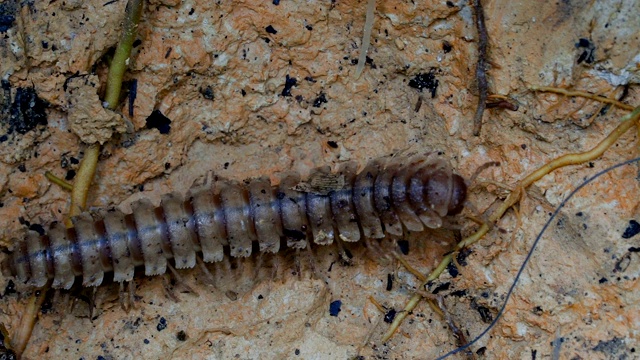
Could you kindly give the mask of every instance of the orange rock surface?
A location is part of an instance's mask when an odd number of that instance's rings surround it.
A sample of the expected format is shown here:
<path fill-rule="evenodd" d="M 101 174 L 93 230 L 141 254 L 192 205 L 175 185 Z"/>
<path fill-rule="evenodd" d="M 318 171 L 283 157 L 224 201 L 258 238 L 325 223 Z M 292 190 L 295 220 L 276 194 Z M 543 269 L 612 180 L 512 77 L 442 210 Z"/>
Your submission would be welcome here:
<path fill-rule="evenodd" d="M 472 8 L 466 1 L 378 1 L 366 68 L 358 81 L 354 77 L 365 19 L 366 1 L 154 1 L 146 4 L 125 82 L 137 81 L 137 96 L 131 109 L 126 98 L 117 111 L 132 128 L 126 134 L 121 122 L 71 121 L 94 118 L 104 111 L 94 93 L 104 91 L 107 67 L 105 57 L 118 41 L 125 2 L 88 1 L 2 2 L 0 8 L 16 19 L 0 36 L 0 75 L 10 83 L 12 97 L 19 87 L 33 87 L 40 98 L 48 102 L 47 122 L 23 134 L 9 131 L 8 122 L 0 123 L 0 135 L 9 134 L 0 144 L 0 244 L 11 250 L 32 224 L 46 225 L 63 219 L 67 211 L 68 193 L 44 179 L 45 171 L 72 178 L 86 145 L 76 134 L 88 141 L 106 141 L 89 198 L 90 208 L 117 206 L 129 212 L 131 202 L 144 197 L 158 203 L 163 192 L 184 192 L 209 172 L 235 180 L 290 171 L 308 172 L 313 167 L 353 160 L 363 163 L 387 154 L 425 149 L 443 151 L 460 174 L 469 178 L 482 163 L 499 160 L 500 165 L 483 171 L 468 200 L 481 212 L 505 198 L 505 189 L 481 182 L 487 179 L 510 186 L 546 162 L 561 155 L 591 149 L 616 126 L 624 112 L 589 100 L 529 91 L 532 86 L 557 86 L 617 97 L 632 105 L 640 105 L 639 4 L 633 1 L 553 2 L 492 0 L 484 2 L 489 39 L 488 69 L 489 93 L 508 96 L 520 110 L 488 109 L 480 137 L 471 135 L 478 91 L 475 82 L 477 39 Z M 295 274 L 291 259 L 281 259 L 275 279 L 265 264 L 253 260 L 231 262 L 236 269 L 215 268 L 217 287 L 203 285 L 201 271 L 182 271 L 183 281 L 197 290 L 199 297 L 173 285 L 179 303 L 167 296 L 162 277 L 137 279 L 136 308 L 127 313 L 119 307 L 117 286 L 99 288 L 95 313 L 90 320 L 88 305 L 79 300 L 72 308 L 58 297 L 38 322 L 23 358 L 148 358 L 244 358 L 297 359 L 344 358 L 433 359 L 455 348 L 457 342 L 443 318 L 422 302 L 387 344 L 380 340 L 388 325 L 369 297 L 399 312 L 420 282 L 391 259 L 377 260 L 355 243 L 353 266 L 341 265 L 335 248 L 319 250 L 312 260 L 302 254 L 303 274 Z M 640 221 L 638 163 L 610 172 L 582 190 L 567 204 L 542 239 L 496 327 L 470 349 L 491 359 L 574 358 L 635 358 L 640 351 L 640 235 L 622 238 L 630 220 Z M 446 271 L 438 283 L 450 283 L 444 300 L 448 310 L 469 340 L 482 331 L 501 306 L 519 268 L 550 213 L 581 182 L 598 171 L 638 155 L 638 136 L 634 128 L 596 161 L 558 170 L 537 181 L 514 211 L 510 211 L 472 250 L 455 279 Z M 407 261 L 426 274 L 452 246 L 453 230 L 414 235 Z M 1 280 L 0 321 L 14 332 L 30 292 L 18 283 L 18 293 L 4 292 L 8 279 Z M 438 83 L 435 94 L 408 86 L 417 75 L 432 73 Z M 155 109 L 171 120 L 168 134 L 147 126 L 147 119 Z M 68 92 L 68 80 L 78 77 L 97 80 L 90 91 Z M 477 226 L 461 217 L 461 234 L 470 235 Z M 338 317 L 328 314 L 331 301 L 343 303 Z M 386 291 L 388 274 L 396 276 L 392 291 Z M 71 117 L 73 104 L 82 104 L 83 113 Z M 391 238 L 380 245 L 386 252 L 394 249 Z M 310 269 L 313 263 L 327 278 L 327 283 Z"/>

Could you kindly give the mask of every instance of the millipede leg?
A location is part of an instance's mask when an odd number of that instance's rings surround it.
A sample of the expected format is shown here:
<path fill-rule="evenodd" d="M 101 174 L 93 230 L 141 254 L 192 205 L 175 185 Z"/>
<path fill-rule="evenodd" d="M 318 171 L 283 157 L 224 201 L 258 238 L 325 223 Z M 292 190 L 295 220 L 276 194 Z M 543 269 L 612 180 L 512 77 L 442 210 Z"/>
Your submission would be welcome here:
<path fill-rule="evenodd" d="M 166 274 L 162 276 L 162 279 L 163 289 L 166 297 L 177 303 L 181 301 L 180 300 L 176 295 L 174 291 L 171 287 L 171 285 L 168 279 Z"/>
<path fill-rule="evenodd" d="M 199 298 L 199 294 L 191 287 L 190 287 L 184 279 L 171 264 L 168 263 L 167 266 L 170 271 L 174 277 L 176 281 L 177 285 L 181 287 L 188 292 L 193 294 Z"/>
<path fill-rule="evenodd" d="M 205 280 L 204 282 L 211 286 L 215 288 L 215 279 L 213 275 L 208 269 L 206 265 L 200 256 L 196 256 L 197 263 L 201 271 L 204 275 Z"/>

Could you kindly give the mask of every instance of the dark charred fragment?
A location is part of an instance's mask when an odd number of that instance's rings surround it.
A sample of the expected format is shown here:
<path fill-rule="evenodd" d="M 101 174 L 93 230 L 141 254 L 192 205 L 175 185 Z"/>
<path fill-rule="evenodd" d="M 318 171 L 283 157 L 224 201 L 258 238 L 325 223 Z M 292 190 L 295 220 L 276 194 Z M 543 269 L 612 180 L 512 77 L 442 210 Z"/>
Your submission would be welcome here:
<path fill-rule="evenodd" d="M 437 89 L 439 82 L 435 76 L 435 70 L 432 69 L 430 72 L 417 74 L 415 77 L 410 80 L 408 85 L 413 88 L 420 90 L 427 89 L 431 94 L 431 98 L 435 98 Z"/>
<path fill-rule="evenodd" d="M 137 79 L 134 79 L 129 82 L 128 101 L 128 105 L 129 109 L 128 112 L 130 117 L 134 117 L 134 104 L 137 97 L 137 86 L 138 82 Z"/>
<path fill-rule="evenodd" d="M 489 308 L 479 304 L 474 300 L 472 300 L 470 305 L 472 309 L 476 310 L 479 314 L 481 318 L 482 321 L 487 324 L 492 322 L 493 320 L 493 315 L 489 309 Z"/>
<path fill-rule="evenodd" d="M 463 266 L 467 266 L 468 264 L 466 258 L 473 252 L 469 247 L 461 249 L 456 256 L 456 259 L 459 265 Z"/>
<path fill-rule="evenodd" d="M 630 220 L 628 226 L 623 233 L 622 236 L 623 239 L 628 239 L 633 237 L 639 233 L 640 233 L 640 223 L 639 223 L 635 220 Z"/>
<path fill-rule="evenodd" d="M 171 120 L 160 112 L 160 110 L 155 110 L 146 118 L 146 128 L 151 129 L 155 128 L 162 134 L 168 134 L 171 128 L 170 123 L 171 125 Z"/>
<path fill-rule="evenodd" d="M 403 255 L 408 255 L 410 250 L 410 246 L 408 241 L 406 240 L 399 240 L 398 239 L 397 244 L 400 250 Z"/>
<path fill-rule="evenodd" d="M 336 300 L 332 302 L 331 301 L 329 310 L 330 316 L 332 316 L 337 317 L 341 310 L 341 306 L 342 304 L 341 300 Z"/>
<path fill-rule="evenodd" d="M 277 34 L 278 31 L 271 25 L 268 25 L 265 29 L 266 32 L 270 34 L 275 34 L 273 35 Z"/>
<path fill-rule="evenodd" d="M 286 75 L 284 88 L 283 89 L 281 95 L 284 96 L 289 97 L 292 95 L 291 92 L 292 88 L 297 85 L 297 79 L 288 75 Z"/>
<path fill-rule="evenodd" d="M 439 285 L 431 292 L 435 295 L 443 291 L 449 290 L 451 283 L 450 282 L 446 282 Z"/>
<path fill-rule="evenodd" d="M 47 119 L 46 108 L 50 105 L 46 101 L 39 98 L 34 88 L 17 88 L 13 101 L 9 107 L 8 113 L 8 117 L 4 116 L 0 117 L 0 121 L 7 123 L 7 135 L 16 132 L 23 135 L 40 125 L 47 126 Z M 5 103 L 3 106 L 2 113 L 7 115 L 7 109 L 3 107 L 10 101 L 6 97 L 9 92 L 5 90 Z M 4 89 L 7 83 L 3 83 Z"/>
<path fill-rule="evenodd" d="M 393 285 L 394 275 L 390 273 L 388 274 L 387 275 L 387 282 L 386 289 L 387 291 L 391 291 L 393 287 Z"/>
<path fill-rule="evenodd" d="M 447 270 L 451 277 L 455 278 L 459 275 L 459 271 L 455 264 L 452 262 L 450 262 L 447 267 Z"/>
<path fill-rule="evenodd" d="M 0 33 L 5 33 L 14 26 L 15 21 L 17 13 L 17 2 L 13 1 L 8 1 L 0 4 Z"/>
<path fill-rule="evenodd" d="M 323 104 L 328 103 L 325 93 L 321 92 L 313 101 L 313 107 L 318 108 Z"/>
<path fill-rule="evenodd" d="M 394 320 L 397 313 L 395 309 L 391 308 L 393 309 L 389 309 L 385 314 L 384 318 L 384 322 L 391 324 Z"/>
<path fill-rule="evenodd" d="M 575 45 L 576 48 L 582 51 L 578 57 L 577 62 L 579 64 L 583 62 L 588 64 L 592 64 L 595 60 L 595 52 L 596 48 L 592 41 L 588 39 L 584 38 L 580 38 Z"/>

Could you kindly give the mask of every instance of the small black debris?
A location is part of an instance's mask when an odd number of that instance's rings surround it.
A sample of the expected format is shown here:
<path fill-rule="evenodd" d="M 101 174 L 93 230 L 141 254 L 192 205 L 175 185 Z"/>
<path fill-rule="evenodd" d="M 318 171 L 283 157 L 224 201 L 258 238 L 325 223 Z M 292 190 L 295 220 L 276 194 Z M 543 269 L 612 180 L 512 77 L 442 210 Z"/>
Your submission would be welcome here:
<path fill-rule="evenodd" d="M 640 247 L 630 247 L 628 250 L 628 251 L 633 253 L 640 252 Z"/>
<path fill-rule="evenodd" d="M 271 25 L 268 25 L 265 29 L 267 33 L 272 34 L 277 34 L 277 30 Z"/>
<path fill-rule="evenodd" d="M 442 44 L 442 48 L 444 53 L 450 53 L 453 48 L 453 47 L 449 42 L 445 40 Z"/>
<path fill-rule="evenodd" d="M 208 100 L 214 100 L 214 94 L 213 90 L 211 86 L 207 86 L 206 88 L 200 88 L 199 90 L 203 97 L 204 98 Z"/>
<path fill-rule="evenodd" d="M 130 117 L 134 117 L 134 104 L 137 97 L 137 83 L 138 83 L 137 79 L 133 79 L 129 84 L 128 103 L 129 110 L 128 111 Z"/>
<path fill-rule="evenodd" d="M 65 180 L 69 181 L 74 179 L 75 175 L 76 175 L 76 171 L 72 169 L 68 170 L 65 176 Z"/>
<path fill-rule="evenodd" d="M 334 148 L 338 148 L 338 146 L 337 142 L 333 141 L 329 140 L 331 141 L 327 141 L 328 146 L 331 146 L 329 147 L 336 149 Z"/>
<path fill-rule="evenodd" d="M 396 310 L 394 309 L 390 309 L 386 314 L 385 312 L 384 321 L 384 322 L 388 323 L 392 323 L 395 318 L 396 314 Z"/>
<path fill-rule="evenodd" d="M 595 52 L 596 48 L 594 44 L 590 40 L 585 38 L 581 38 L 575 45 L 577 49 L 583 49 L 582 53 L 578 56 L 577 63 L 579 64 L 583 62 L 590 64 L 595 61 Z"/>
<path fill-rule="evenodd" d="M 186 341 L 187 337 L 187 335 L 185 331 L 184 330 L 180 330 L 176 335 L 178 341 Z"/>
<path fill-rule="evenodd" d="M 280 4 L 280 0 L 273 0 L 273 5 L 277 5 L 276 6 Z"/>
<path fill-rule="evenodd" d="M 45 235 L 45 231 L 42 225 L 38 224 L 32 224 L 29 226 L 29 230 L 36 231 L 40 236 L 44 236 Z"/>
<path fill-rule="evenodd" d="M 0 4 L 0 33 L 3 33 L 10 29 L 14 25 L 16 10 L 16 6 L 17 2 L 12 1 L 8 1 Z"/>
<path fill-rule="evenodd" d="M 295 86 L 297 85 L 297 79 L 289 76 L 290 75 L 286 75 L 285 84 L 284 88 L 281 94 L 283 96 L 291 96 L 291 89 Z"/>
<path fill-rule="evenodd" d="M 600 285 L 601 284 L 608 282 L 608 279 L 606 277 L 602 277 L 599 281 Z"/>
<path fill-rule="evenodd" d="M 319 108 L 323 103 L 327 103 L 329 101 L 327 101 L 325 93 L 320 93 L 316 99 L 314 99 L 312 107 Z"/>
<path fill-rule="evenodd" d="M 158 110 L 154 110 L 150 116 L 146 118 L 146 127 L 149 129 L 156 128 L 162 134 L 168 134 L 171 128 L 170 123 L 171 125 L 171 120 L 165 116 Z"/>
<path fill-rule="evenodd" d="M 294 353 L 296 354 L 294 355 L 299 355 L 300 354 L 300 350 L 299 349 L 295 349 Z"/>
<path fill-rule="evenodd" d="M 409 253 L 410 248 L 409 247 L 409 242 L 406 240 L 398 240 L 397 243 L 400 250 L 403 255 L 408 255 Z"/>
<path fill-rule="evenodd" d="M 450 282 L 446 282 L 437 286 L 432 292 L 434 295 L 439 293 L 439 292 L 448 290 L 450 287 Z"/>
<path fill-rule="evenodd" d="M 167 322 L 165 318 L 163 317 L 161 317 L 157 326 L 157 330 L 160 331 L 165 330 L 167 326 Z"/>
<path fill-rule="evenodd" d="M 13 281 L 14 280 L 9 280 L 5 288 L 5 290 L 3 296 L 5 296 L 16 293 L 16 289 L 15 284 Z"/>
<path fill-rule="evenodd" d="M 416 89 L 421 90 L 426 89 L 430 90 L 432 99 L 436 96 L 436 92 L 439 82 L 435 77 L 434 71 L 433 70 L 429 72 L 417 74 L 414 78 L 409 81 L 409 86 Z"/>
<path fill-rule="evenodd" d="M 631 238 L 639 233 L 640 233 L 640 223 L 639 223 L 635 220 L 630 220 L 629 222 L 629 226 L 627 227 L 622 235 L 622 238 L 627 239 Z"/>
<path fill-rule="evenodd" d="M 493 320 L 493 316 L 491 312 L 487 307 L 483 306 L 477 306 L 476 310 L 477 310 L 480 315 L 483 322 L 486 323 L 491 323 Z"/>
<path fill-rule="evenodd" d="M 535 315 L 539 316 L 543 314 L 543 310 L 540 306 L 536 306 L 532 311 Z"/>
<path fill-rule="evenodd" d="M 47 115 L 44 108 L 48 107 L 48 103 L 38 97 L 36 91 L 32 88 L 18 88 L 13 102 L 10 108 L 10 116 L 9 123 L 10 127 L 8 133 L 10 133 L 14 130 L 20 134 L 24 134 L 33 129 L 38 125 L 47 125 Z"/>
<path fill-rule="evenodd" d="M 451 277 L 455 278 L 459 275 L 459 271 L 456 266 L 453 262 L 450 262 L 447 267 L 447 269 Z"/>
<path fill-rule="evenodd" d="M 387 276 L 387 282 L 386 289 L 387 291 L 391 291 L 393 286 L 394 275 L 390 273 Z"/>
<path fill-rule="evenodd" d="M 330 316 L 332 316 L 337 317 L 341 309 L 342 302 L 339 300 L 337 300 L 330 303 L 330 310 L 329 308 Z"/>
<path fill-rule="evenodd" d="M 147 339 L 145 339 L 143 340 L 144 344 L 148 344 L 151 342 Z"/>

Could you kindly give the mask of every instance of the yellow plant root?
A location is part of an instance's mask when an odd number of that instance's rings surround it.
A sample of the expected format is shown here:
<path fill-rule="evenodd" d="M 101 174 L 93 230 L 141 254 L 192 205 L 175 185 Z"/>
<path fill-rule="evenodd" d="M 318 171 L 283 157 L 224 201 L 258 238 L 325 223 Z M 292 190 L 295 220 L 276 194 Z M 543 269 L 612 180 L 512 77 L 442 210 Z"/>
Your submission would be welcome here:
<path fill-rule="evenodd" d="M 44 301 L 48 288 L 48 284 L 45 287 L 32 295 L 21 319 L 19 327 L 12 338 L 11 348 L 15 351 L 19 358 L 25 349 L 34 327 L 38 312 Z"/>
<path fill-rule="evenodd" d="M 518 183 L 502 204 L 489 217 L 489 224 L 485 223 L 472 235 L 462 240 L 455 248 L 456 252 L 476 242 L 484 236 L 490 229 L 489 225 L 499 220 L 507 210 L 517 203 L 526 188 L 546 175 L 559 168 L 571 165 L 581 164 L 598 158 L 626 132 L 639 122 L 640 114 L 640 107 L 633 108 L 614 100 L 583 92 L 543 87 L 533 89 L 539 91 L 549 91 L 571 96 L 582 96 L 599 101 L 606 102 L 625 109 L 634 110 L 621 118 L 620 123 L 610 134 L 591 150 L 584 152 L 563 155 L 549 162 L 528 175 Z M 414 310 L 423 297 L 420 293 L 415 293 L 406 305 L 403 311 L 399 312 L 390 327 L 382 338 L 382 342 L 386 342 L 391 338 L 406 316 Z M 444 257 L 441 262 L 424 281 L 421 287 L 423 288 L 431 281 L 437 279 L 453 259 L 455 252 Z"/>
<path fill-rule="evenodd" d="M 70 191 L 73 189 L 73 185 L 58 177 L 49 171 L 45 171 L 45 177 L 51 182 L 55 184 L 68 191 Z"/>
<path fill-rule="evenodd" d="M 373 26 L 375 6 L 376 4 L 376 0 L 368 0 L 366 11 L 366 15 L 363 38 L 362 41 L 360 54 L 359 55 L 357 67 L 354 75 L 355 79 L 359 79 L 364 69 L 366 61 L 366 57 L 367 53 L 370 43 L 370 39 Z"/>
<path fill-rule="evenodd" d="M 634 108 L 633 106 L 625 104 L 614 99 L 612 99 L 602 96 L 582 91 L 575 91 L 552 87 L 540 86 L 542 87 L 532 87 L 531 90 L 539 92 L 548 92 L 555 93 L 571 97 L 581 97 L 590 99 L 604 103 L 611 104 L 624 110 L 632 111 Z"/>

